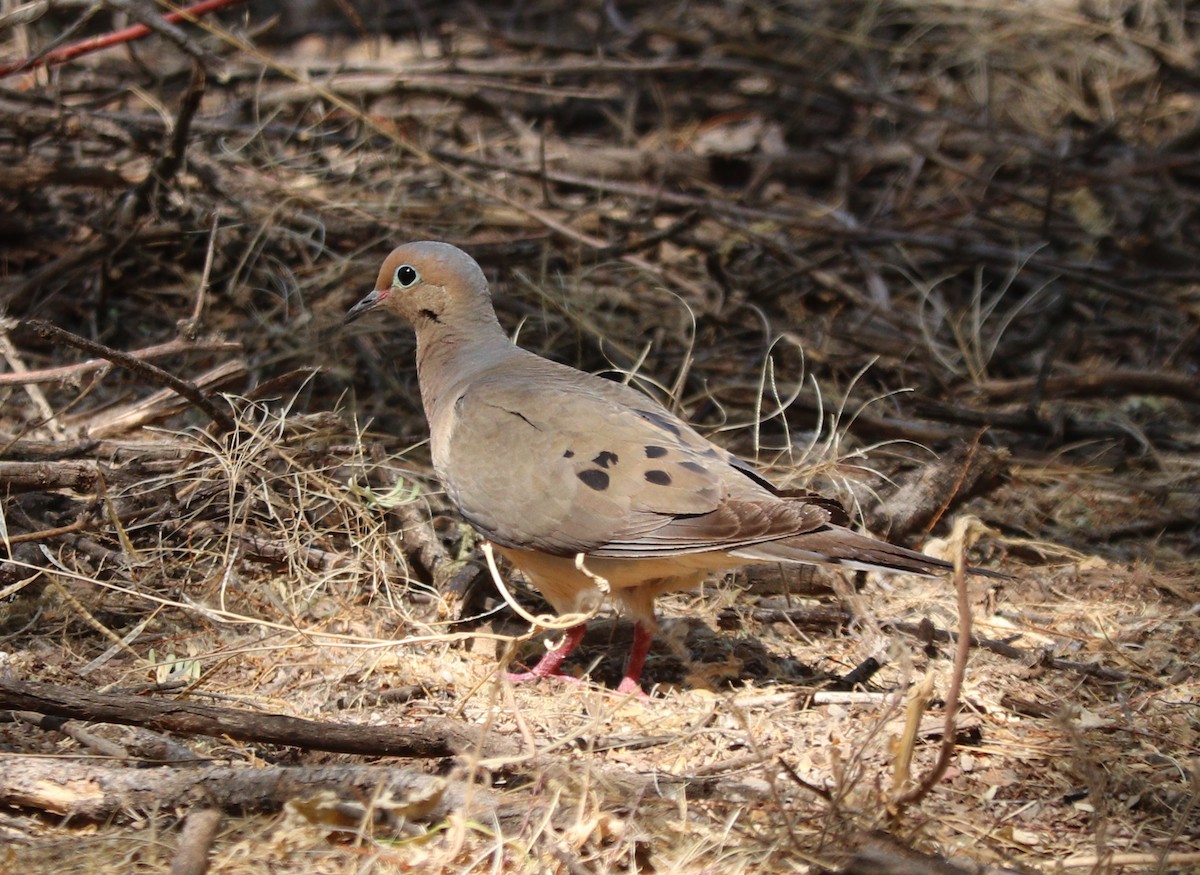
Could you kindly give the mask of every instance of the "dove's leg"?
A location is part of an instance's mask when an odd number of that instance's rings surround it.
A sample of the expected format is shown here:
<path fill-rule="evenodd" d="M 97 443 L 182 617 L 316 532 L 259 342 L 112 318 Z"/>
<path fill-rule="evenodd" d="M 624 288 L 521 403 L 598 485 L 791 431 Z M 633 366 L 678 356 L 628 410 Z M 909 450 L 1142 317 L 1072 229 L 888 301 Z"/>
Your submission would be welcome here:
<path fill-rule="evenodd" d="M 581 623 L 566 630 L 562 642 L 556 647 L 546 652 L 532 669 L 526 672 L 506 673 L 507 679 L 517 683 L 561 675 L 561 666 L 565 659 L 579 644 L 583 640 L 586 630 L 586 624 Z"/>
<path fill-rule="evenodd" d="M 645 624 L 639 621 L 635 623 L 633 641 L 628 659 L 624 676 L 618 687 L 618 693 L 634 693 L 645 695 L 640 686 L 640 677 L 651 645 L 653 634 Z"/>

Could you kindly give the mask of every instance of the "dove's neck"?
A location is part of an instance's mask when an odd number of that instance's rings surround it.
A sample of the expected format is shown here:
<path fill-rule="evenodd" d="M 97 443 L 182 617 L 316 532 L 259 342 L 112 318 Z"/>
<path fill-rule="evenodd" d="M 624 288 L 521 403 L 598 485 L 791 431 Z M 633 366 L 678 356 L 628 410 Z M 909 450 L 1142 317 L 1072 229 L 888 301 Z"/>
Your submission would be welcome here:
<path fill-rule="evenodd" d="M 477 375 L 496 366 L 501 360 L 520 353 L 500 325 L 492 308 L 488 306 L 457 312 L 448 310 L 435 317 L 426 316 L 417 333 L 417 369 L 423 404 L 427 418 L 432 425 L 446 405 L 452 405 L 461 389 Z"/>

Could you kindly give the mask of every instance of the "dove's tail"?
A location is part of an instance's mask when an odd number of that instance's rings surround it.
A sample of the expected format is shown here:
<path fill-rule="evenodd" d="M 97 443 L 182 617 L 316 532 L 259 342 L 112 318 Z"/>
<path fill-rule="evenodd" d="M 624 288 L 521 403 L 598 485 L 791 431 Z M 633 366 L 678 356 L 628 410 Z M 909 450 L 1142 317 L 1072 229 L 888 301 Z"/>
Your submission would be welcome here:
<path fill-rule="evenodd" d="M 859 570 L 913 573 L 923 575 L 933 575 L 953 570 L 952 563 L 861 534 L 839 526 L 828 525 L 819 529 L 782 539 L 758 543 L 730 551 L 733 556 L 746 560 L 792 562 L 837 566 Z M 992 578 L 1009 579 L 1011 575 L 968 566 L 968 573 Z"/>

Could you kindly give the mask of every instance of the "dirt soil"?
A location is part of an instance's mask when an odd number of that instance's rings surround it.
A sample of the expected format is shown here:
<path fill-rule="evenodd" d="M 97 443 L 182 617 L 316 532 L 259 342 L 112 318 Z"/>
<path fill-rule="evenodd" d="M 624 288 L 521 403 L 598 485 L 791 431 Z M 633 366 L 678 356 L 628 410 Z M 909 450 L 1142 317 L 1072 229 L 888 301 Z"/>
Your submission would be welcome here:
<path fill-rule="evenodd" d="M 155 3 L 3 5 L 0 37 L 0 869 L 7 872 L 342 873 L 461 872 L 643 873 L 1200 872 L 1200 523 L 1200 10 L 1187 2 L 1016 2 L 409 2 L 282 0 L 221 7 L 172 24 Z M 432 477 L 409 331 L 385 316 L 341 325 L 392 246 L 411 239 L 447 239 L 475 255 L 491 279 L 500 319 L 528 349 L 644 388 L 781 485 L 834 495 L 873 534 L 1012 577 L 923 577 L 762 566 L 709 581 L 701 592 L 664 598 L 643 699 L 615 693 L 632 627 L 609 611 L 595 621 L 565 680 L 511 685 L 500 669 L 533 659 L 557 632 L 530 628 L 486 573 L 479 542 Z M 140 22 L 148 37 L 75 52 L 70 46 Z M 522 612 L 544 616 L 547 606 L 514 574 L 508 583 Z"/>

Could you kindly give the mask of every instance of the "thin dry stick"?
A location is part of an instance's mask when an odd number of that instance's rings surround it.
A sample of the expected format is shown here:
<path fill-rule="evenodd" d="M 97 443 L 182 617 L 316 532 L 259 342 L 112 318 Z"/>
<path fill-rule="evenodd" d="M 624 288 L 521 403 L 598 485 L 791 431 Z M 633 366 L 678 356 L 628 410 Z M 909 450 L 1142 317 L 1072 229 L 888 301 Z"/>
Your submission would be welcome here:
<path fill-rule="evenodd" d="M 71 738 L 87 749 L 100 756 L 118 760 L 128 758 L 130 753 L 121 745 L 87 730 L 77 721 L 31 711 L 16 710 L 9 712 L 15 720 L 35 726 L 48 732 L 58 732 Z"/>
<path fill-rule="evenodd" d="M 967 454 L 960 467 L 958 478 L 951 489 L 947 491 L 945 499 L 942 504 L 935 512 L 925 527 L 924 532 L 928 535 L 941 519 L 953 501 L 957 497 L 970 470 L 973 461 L 979 447 L 982 436 L 986 433 L 987 428 L 981 428 L 976 432 L 968 449 Z"/>
<path fill-rule="evenodd" d="M 233 419 L 218 407 L 193 384 L 178 378 L 163 369 L 125 353 L 84 338 L 41 320 L 30 320 L 25 324 L 45 339 L 61 342 L 106 359 L 115 364 L 130 370 L 179 394 L 211 418 L 224 433 L 236 428 Z"/>
<path fill-rule="evenodd" d="M 954 558 L 954 577 L 959 618 L 958 641 L 956 647 L 953 671 L 944 704 L 945 721 L 941 746 L 938 759 L 934 766 L 917 787 L 900 796 L 893 804 L 898 812 L 907 806 L 917 803 L 926 796 L 945 774 L 955 752 L 957 731 L 956 722 L 959 697 L 969 655 L 971 642 L 972 616 L 966 578 L 966 565 L 965 552 L 967 517 L 962 517 L 956 523 L 952 540 L 958 545 Z"/>
<path fill-rule="evenodd" d="M 24 370 L 0 375 L 0 387 L 15 385 L 29 385 L 59 382 L 110 366 L 111 363 L 102 358 L 96 358 L 74 364 L 34 370 Z M 129 352 L 125 354 L 141 360 L 167 357 L 187 352 L 211 352 L 240 351 L 242 347 L 241 343 L 218 340 L 204 340 L 191 343 L 179 339 Z M 0 337 L 0 345 L 4 342 Z"/>
<path fill-rule="evenodd" d="M 149 664 L 126 640 L 107 627 L 99 620 L 60 583 L 51 577 L 50 584 L 60 598 L 79 614 L 83 620 L 103 637 L 111 641 L 114 646 L 125 651 L 140 665 L 145 665 Z"/>
<path fill-rule="evenodd" d="M 48 400 L 43 392 L 23 379 L 30 372 L 9 338 L 9 328 L 12 323 L 5 319 L 0 325 L 0 352 L 14 373 L 8 376 L 18 385 L 24 385 L 26 393 L 37 408 L 43 420 L 60 437 L 65 431 Z M 0 387 L 5 384 L 0 381 Z"/>
<path fill-rule="evenodd" d="M 180 333 L 189 340 L 194 340 L 200 324 L 209 285 L 215 252 L 215 243 L 219 226 L 220 214 L 219 210 L 214 210 L 211 221 L 211 226 L 202 273 L 197 287 L 194 305 L 191 316 L 179 326 Z"/>
<path fill-rule="evenodd" d="M 105 5 L 110 7 L 115 11 L 123 13 L 131 19 L 148 28 L 153 32 L 175 44 L 180 50 L 197 60 L 203 60 L 206 54 L 204 48 L 189 37 L 183 29 L 175 26 L 172 20 L 159 14 L 141 3 L 135 3 L 130 0 L 104 0 Z M 169 6 L 169 3 L 159 0 L 161 5 Z M 236 0 L 225 0 L 226 5 Z"/>
<path fill-rule="evenodd" d="M 40 530 L 33 532 L 10 535 L 8 539 L 8 544 L 16 544 L 35 541 L 46 540 L 81 531 L 91 525 L 89 520 L 82 518 L 70 524 L 54 528 Z"/>
<path fill-rule="evenodd" d="M 152 198 L 159 199 L 182 167 L 187 148 L 191 124 L 205 94 L 206 79 L 204 65 L 197 60 L 193 62 L 191 78 L 169 136 L 153 169 L 146 177 L 130 194 L 125 203 L 127 207 L 132 207 L 139 215 L 145 212 L 151 205 Z"/>

